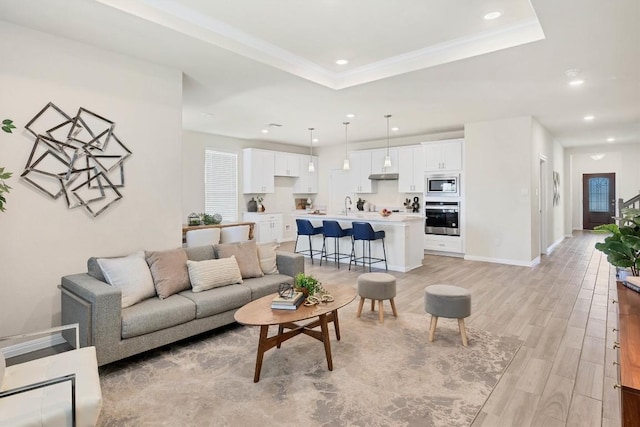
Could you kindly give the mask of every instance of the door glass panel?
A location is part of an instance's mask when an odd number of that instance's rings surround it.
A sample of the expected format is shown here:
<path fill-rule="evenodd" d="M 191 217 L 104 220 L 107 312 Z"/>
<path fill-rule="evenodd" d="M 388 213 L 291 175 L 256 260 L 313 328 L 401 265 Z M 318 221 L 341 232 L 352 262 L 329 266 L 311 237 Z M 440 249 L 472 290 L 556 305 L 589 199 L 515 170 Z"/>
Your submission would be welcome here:
<path fill-rule="evenodd" d="M 589 178 L 589 212 L 609 212 L 609 179 L 600 177 L 596 178 Z"/>

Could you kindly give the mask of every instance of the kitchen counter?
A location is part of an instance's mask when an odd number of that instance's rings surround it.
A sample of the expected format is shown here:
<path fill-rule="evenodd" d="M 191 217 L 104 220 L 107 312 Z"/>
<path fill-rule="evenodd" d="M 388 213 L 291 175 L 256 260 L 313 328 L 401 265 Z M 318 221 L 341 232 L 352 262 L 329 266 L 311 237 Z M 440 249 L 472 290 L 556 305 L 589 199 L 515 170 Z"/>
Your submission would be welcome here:
<path fill-rule="evenodd" d="M 387 217 L 383 217 L 377 212 L 359 212 L 352 212 L 347 215 L 341 214 L 325 214 L 300 213 L 294 214 L 294 218 L 304 218 L 310 220 L 314 226 L 321 226 L 323 220 L 337 220 L 343 228 L 350 228 L 353 221 L 369 222 L 376 231 L 385 230 L 385 241 L 388 269 L 394 271 L 407 272 L 422 265 L 424 254 L 424 220 L 420 214 L 410 214 L 402 212 L 395 212 Z M 372 257 L 383 258 L 382 242 L 376 241 L 371 244 Z M 348 239 L 341 239 L 341 253 L 349 253 L 351 249 Z M 314 249 L 320 249 L 322 245 L 322 236 L 312 236 L 312 242 Z M 298 249 L 308 249 L 308 238 L 298 240 Z M 361 256 L 362 245 L 360 241 L 355 245 L 356 256 Z M 385 268 L 383 263 L 373 264 L 373 268 Z M 341 261 L 347 265 L 350 259 L 346 258 Z"/>

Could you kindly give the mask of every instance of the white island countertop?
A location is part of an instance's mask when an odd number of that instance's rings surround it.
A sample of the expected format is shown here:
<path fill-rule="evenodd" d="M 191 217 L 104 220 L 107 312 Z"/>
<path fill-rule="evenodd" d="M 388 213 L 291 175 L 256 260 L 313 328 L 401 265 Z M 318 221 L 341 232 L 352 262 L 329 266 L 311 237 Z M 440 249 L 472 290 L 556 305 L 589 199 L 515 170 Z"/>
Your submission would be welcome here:
<path fill-rule="evenodd" d="M 310 220 L 314 226 L 321 226 L 323 220 L 334 220 L 339 222 L 342 228 L 350 228 L 352 222 L 369 222 L 376 231 L 385 230 L 385 241 L 388 269 L 394 271 L 407 272 L 422 265 L 424 254 L 424 218 L 419 214 L 410 214 L 402 212 L 393 212 L 389 217 L 384 217 L 377 212 L 367 212 L 357 211 L 347 214 L 314 214 L 309 212 L 293 214 L 294 218 L 302 218 Z M 383 258 L 382 245 L 380 241 L 372 242 L 371 248 L 373 257 Z M 319 250 L 322 246 L 322 235 L 312 237 L 313 248 Z M 341 243 L 341 253 L 349 253 L 351 249 L 350 244 L 346 238 Z M 308 238 L 298 240 L 298 249 L 308 249 Z M 361 256 L 362 246 L 358 241 L 355 246 L 356 256 Z M 384 263 L 373 264 L 373 268 L 384 269 Z M 341 261 L 347 264 L 350 259 L 346 258 Z M 357 268 L 362 268 L 360 264 Z"/>

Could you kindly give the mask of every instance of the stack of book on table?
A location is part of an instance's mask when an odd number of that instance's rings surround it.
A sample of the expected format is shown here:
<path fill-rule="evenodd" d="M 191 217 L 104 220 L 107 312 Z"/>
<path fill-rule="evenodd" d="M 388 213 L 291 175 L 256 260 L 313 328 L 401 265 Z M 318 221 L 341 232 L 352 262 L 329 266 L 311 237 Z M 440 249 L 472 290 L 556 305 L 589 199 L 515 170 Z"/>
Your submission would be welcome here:
<path fill-rule="evenodd" d="M 640 277 L 631 276 L 627 276 L 626 280 L 622 282 L 624 286 L 637 292 L 640 292 Z"/>
<path fill-rule="evenodd" d="M 296 310 L 299 306 L 304 300 L 304 294 L 301 292 L 293 292 L 293 295 L 290 297 L 284 297 L 279 295 L 274 298 L 271 305 L 271 309 L 286 310 Z"/>

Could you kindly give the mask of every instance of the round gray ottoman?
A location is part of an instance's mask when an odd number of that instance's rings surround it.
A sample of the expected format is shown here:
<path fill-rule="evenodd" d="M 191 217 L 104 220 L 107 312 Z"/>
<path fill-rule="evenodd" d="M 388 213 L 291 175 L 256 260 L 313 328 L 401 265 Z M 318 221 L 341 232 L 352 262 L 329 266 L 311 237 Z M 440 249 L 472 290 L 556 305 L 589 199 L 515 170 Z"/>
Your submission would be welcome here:
<path fill-rule="evenodd" d="M 455 286 L 443 284 L 429 285 L 425 289 L 424 303 L 426 312 L 432 315 L 431 320 L 429 336 L 429 341 L 433 342 L 435 338 L 435 331 L 438 318 L 441 317 L 458 319 L 459 328 L 463 345 L 467 347 L 467 338 L 463 319 L 471 315 L 471 295 L 469 291 L 463 288 Z"/>
<path fill-rule="evenodd" d="M 383 300 L 390 300 L 390 302 L 394 316 L 397 317 L 397 312 L 394 300 L 396 293 L 396 281 L 394 276 L 386 273 L 364 273 L 359 276 L 357 280 L 358 293 L 361 297 L 357 314 L 360 318 L 365 299 L 371 299 L 371 310 L 375 310 L 375 301 L 378 301 L 379 311 L 379 319 L 382 324 L 384 320 Z"/>

